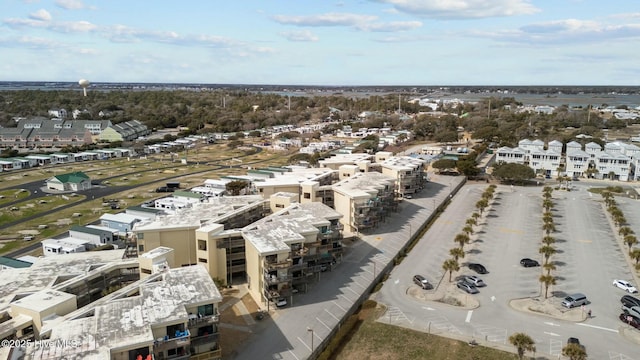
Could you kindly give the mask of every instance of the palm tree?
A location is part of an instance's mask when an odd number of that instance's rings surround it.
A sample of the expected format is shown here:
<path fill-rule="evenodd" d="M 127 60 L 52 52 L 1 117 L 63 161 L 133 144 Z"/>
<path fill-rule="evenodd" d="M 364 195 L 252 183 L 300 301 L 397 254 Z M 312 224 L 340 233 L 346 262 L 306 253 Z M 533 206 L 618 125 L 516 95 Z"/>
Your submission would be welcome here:
<path fill-rule="evenodd" d="M 612 217 L 623 215 L 623 212 L 616 206 L 612 206 L 607 209 Z"/>
<path fill-rule="evenodd" d="M 462 231 L 468 236 L 473 234 L 474 233 L 473 228 L 472 226 L 468 225 L 467 225 L 463 227 Z"/>
<path fill-rule="evenodd" d="M 514 333 L 509 337 L 509 341 L 512 345 L 516 347 L 517 349 L 518 358 L 521 360 L 524 358 L 524 353 L 527 351 L 535 353 L 536 349 L 534 340 L 528 335 L 524 333 Z"/>
<path fill-rule="evenodd" d="M 458 271 L 460 268 L 457 260 L 452 258 L 447 260 L 443 263 L 442 267 L 445 272 L 449 271 L 449 282 L 453 281 L 452 280 L 452 274 L 454 271 Z"/>
<path fill-rule="evenodd" d="M 638 243 L 638 242 L 637 238 L 633 235 L 629 234 L 631 235 L 628 235 L 624 236 L 624 244 L 626 244 L 628 246 L 629 250 L 628 249 L 630 255 L 631 253 L 631 249 L 634 245 Z"/>
<path fill-rule="evenodd" d="M 484 210 L 488 205 L 488 201 L 485 199 L 481 199 L 480 201 L 479 199 L 475 206 L 480 212 L 480 214 L 482 214 Z"/>
<path fill-rule="evenodd" d="M 477 212 L 473 212 L 475 213 L 472 213 L 471 217 L 475 220 L 476 220 L 476 224 L 477 222 L 477 221 L 481 216 L 481 214 Z"/>
<path fill-rule="evenodd" d="M 635 260 L 636 264 L 636 266 L 640 264 L 640 249 L 637 248 L 630 251 L 629 255 L 631 258 L 631 259 Z"/>
<path fill-rule="evenodd" d="M 619 228 L 619 235 L 623 236 L 627 236 L 628 235 L 634 234 L 634 232 L 630 227 L 626 226 Z"/>
<path fill-rule="evenodd" d="M 553 223 L 553 217 L 551 213 L 549 212 L 545 212 L 543 215 L 542 219 L 544 223 Z"/>
<path fill-rule="evenodd" d="M 539 252 L 541 255 L 542 253 L 545 258 L 545 264 L 549 262 L 548 261 L 551 255 L 555 254 L 557 251 L 555 248 L 549 245 L 545 245 L 539 248 Z"/>
<path fill-rule="evenodd" d="M 613 216 L 613 220 L 616 226 L 618 227 L 622 225 L 627 223 L 625 216 L 621 214 Z"/>
<path fill-rule="evenodd" d="M 450 249 L 450 254 L 456 261 L 460 259 L 465 257 L 465 251 L 462 249 L 458 247 Z"/>
<path fill-rule="evenodd" d="M 547 275 L 551 275 L 550 274 L 552 270 L 556 270 L 556 267 L 554 263 L 552 262 L 548 263 L 545 263 L 543 266 L 543 268 L 547 271 Z"/>
<path fill-rule="evenodd" d="M 553 201 L 552 201 L 549 199 L 545 199 L 543 202 L 542 206 L 544 207 L 545 211 L 550 211 L 550 210 L 553 206 Z"/>
<path fill-rule="evenodd" d="M 543 192 L 543 194 L 547 194 L 551 195 L 552 191 L 553 193 L 553 188 L 550 186 L 544 186 L 542 190 Z"/>
<path fill-rule="evenodd" d="M 547 235 L 543 237 L 542 242 L 544 244 L 549 246 L 555 244 L 556 240 L 554 237 Z"/>
<path fill-rule="evenodd" d="M 550 233 L 556 230 L 555 225 L 552 223 L 544 223 L 543 225 L 543 229 L 545 232 L 548 237 Z"/>
<path fill-rule="evenodd" d="M 469 236 L 466 234 L 464 233 L 460 233 L 455 237 L 454 242 L 458 243 L 461 249 L 463 249 L 465 244 L 468 244 L 470 240 Z"/>
<path fill-rule="evenodd" d="M 550 275 L 541 275 L 539 279 L 539 280 L 545 287 L 545 299 L 549 298 L 548 297 L 548 290 L 549 286 L 554 285 L 556 284 L 556 280 L 554 276 Z"/>
<path fill-rule="evenodd" d="M 562 350 L 562 355 L 569 358 L 569 360 L 583 360 L 587 359 L 587 356 L 585 348 L 579 344 L 573 343 L 568 343 Z"/>
<path fill-rule="evenodd" d="M 466 225 L 472 226 L 476 226 L 477 224 L 477 219 L 473 217 L 466 219 Z"/>

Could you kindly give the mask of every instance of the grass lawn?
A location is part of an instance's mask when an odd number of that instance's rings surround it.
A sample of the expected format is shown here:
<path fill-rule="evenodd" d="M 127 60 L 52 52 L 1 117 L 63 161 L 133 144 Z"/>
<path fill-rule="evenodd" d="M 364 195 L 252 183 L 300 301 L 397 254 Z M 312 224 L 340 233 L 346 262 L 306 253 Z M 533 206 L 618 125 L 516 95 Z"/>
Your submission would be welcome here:
<path fill-rule="evenodd" d="M 347 343 L 330 359 L 338 360 L 397 359 L 452 360 L 512 360 L 518 358 L 515 354 L 480 346 L 471 347 L 465 342 L 459 341 L 421 332 L 376 322 L 375 319 L 381 311 L 379 306 L 377 309 L 362 310 L 359 315 L 362 321 L 360 325 L 350 336 Z"/>

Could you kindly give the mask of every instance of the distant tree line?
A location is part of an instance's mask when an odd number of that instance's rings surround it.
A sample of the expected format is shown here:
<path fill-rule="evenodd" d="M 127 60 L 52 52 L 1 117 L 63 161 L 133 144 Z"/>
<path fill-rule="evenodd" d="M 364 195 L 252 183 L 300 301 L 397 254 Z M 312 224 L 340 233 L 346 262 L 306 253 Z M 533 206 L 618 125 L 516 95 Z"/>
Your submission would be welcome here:
<path fill-rule="evenodd" d="M 521 104 L 512 97 L 487 98 L 475 103 L 439 105 L 437 117 L 431 108 L 407 101 L 417 95 L 409 93 L 400 94 L 347 96 L 339 93 L 321 96 L 282 96 L 278 94 L 237 90 L 231 91 L 121 91 L 89 91 L 85 98 L 80 91 L 64 90 L 23 90 L 0 92 L 0 126 L 8 127 L 15 126 L 13 117 L 48 116 L 48 109 L 63 108 L 70 112 L 76 109 L 88 111 L 80 118 L 97 120 L 102 110 L 113 123 L 137 119 L 153 129 L 187 127 L 181 135 L 210 132 L 249 132 L 272 126 L 289 124 L 297 126 L 314 122 L 330 120 L 340 122 L 324 128 L 323 133 L 331 133 L 349 124 L 354 132 L 363 127 L 372 128 L 391 127 L 396 130 L 411 130 L 419 141 L 458 142 L 462 137 L 461 129 L 473 133 L 473 138 L 501 146 L 516 146 L 519 140 L 526 138 L 548 141 L 556 139 L 565 143 L 572 140 L 579 134 L 594 136 L 593 142 L 602 137 L 603 129 L 623 129 L 632 123 L 628 120 L 605 119 L 598 112 L 587 109 L 572 109 L 567 106 L 559 106 L 553 114 L 519 113 L 514 111 Z M 371 149 L 376 139 L 370 139 L 360 151 Z M 357 115 L 366 111 L 372 113 L 362 121 Z M 319 138 L 321 133 L 317 132 L 305 137 Z"/>

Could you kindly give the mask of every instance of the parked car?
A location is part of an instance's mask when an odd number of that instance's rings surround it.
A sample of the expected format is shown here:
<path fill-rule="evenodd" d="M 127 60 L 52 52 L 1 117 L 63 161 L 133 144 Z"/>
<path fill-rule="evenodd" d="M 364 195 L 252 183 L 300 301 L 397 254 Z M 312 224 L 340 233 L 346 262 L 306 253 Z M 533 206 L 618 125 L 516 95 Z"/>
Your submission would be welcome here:
<path fill-rule="evenodd" d="M 577 294 L 570 295 L 564 298 L 562 302 L 562 306 L 569 308 L 585 305 L 589 302 L 588 301 L 585 295 L 580 293 L 575 293 Z"/>
<path fill-rule="evenodd" d="M 281 297 L 276 300 L 276 307 L 283 307 L 287 306 L 287 302 L 286 298 L 282 297 Z"/>
<path fill-rule="evenodd" d="M 622 307 L 622 311 L 626 314 L 630 315 L 637 318 L 640 318 L 640 307 L 636 306 L 629 307 L 623 305 Z"/>
<path fill-rule="evenodd" d="M 420 275 L 414 275 L 413 280 L 414 283 L 422 288 L 426 290 L 433 289 L 433 287 L 424 276 Z"/>
<path fill-rule="evenodd" d="M 479 293 L 479 291 L 475 286 L 464 281 L 460 281 L 457 283 L 457 287 L 462 290 L 470 294 L 475 294 Z"/>
<path fill-rule="evenodd" d="M 613 285 L 617 287 L 630 293 L 638 293 L 638 289 L 629 282 L 624 280 L 615 279 L 617 280 L 613 280 Z"/>
<path fill-rule="evenodd" d="M 623 295 L 620 300 L 623 305 L 624 306 L 631 307 L 636 306 L 640 307 L 640 299 L 637 298 L 630 295 Z"/>
<path fill-rule="evenodd" d="M 539 262 L 535 260 L 528 258 L 524 258 L 520 260 L 520 264 L 524 267 L 535 267 L 540 266 Z"/>
<path fill-rule="evenodd" d="M 470 263 L 468 266 L 468 268 L 480 274 L 487 274 L 488 272 L 486 268 L 482 265 L 478 263 Z"/>
<path fill-rule="evenodd" d="M 623 322 L 637 329 L 640 329 L 640 319 L 637 318 L 629 314 L 623 312 L 619 315 L 619 319 Z"/>
<path fill-rule="evenodd" d="M 580 339 L 572 337 L 571 336 L 568 340 L 567 338 L 567 345 L 574 344 L 578 345 L 578 346 L 584 350 L 584 345 L 580 344 Z"/>
<path fill-rule="evenodd" d="M 483 282 L 483 280 L 476 276 L 472 275 L 468 275 L 463 277 L 464 281 L 473 285 L 477 287 L 483 287 L 487 285 Z"/>

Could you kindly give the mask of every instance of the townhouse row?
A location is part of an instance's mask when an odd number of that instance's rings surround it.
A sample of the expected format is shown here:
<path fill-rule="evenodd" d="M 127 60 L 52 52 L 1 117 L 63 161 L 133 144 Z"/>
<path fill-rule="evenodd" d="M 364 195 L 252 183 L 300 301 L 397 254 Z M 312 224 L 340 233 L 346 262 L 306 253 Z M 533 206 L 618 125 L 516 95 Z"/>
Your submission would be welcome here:
<path fill-rule="evenodd" d="M 515 148 L 505 147 L 497 148 L 495 160 L 498 163 L 516 163 L 529 166 L 539 175 L 549 178 L 554 178 L 560 176 L 567 176 L 574 179 L 583 178 L 606 179 L 624 181 L 637 181 L 640 176 L 640 147 L 618 141 L 606 143 L 603 148 L 599 143 L 589 142 L 583 146 L 574 140 L 565 145 L 557 140 L 551 141 L 547 144 L 540 140 L 533 140 L 524 139 Z"/>

